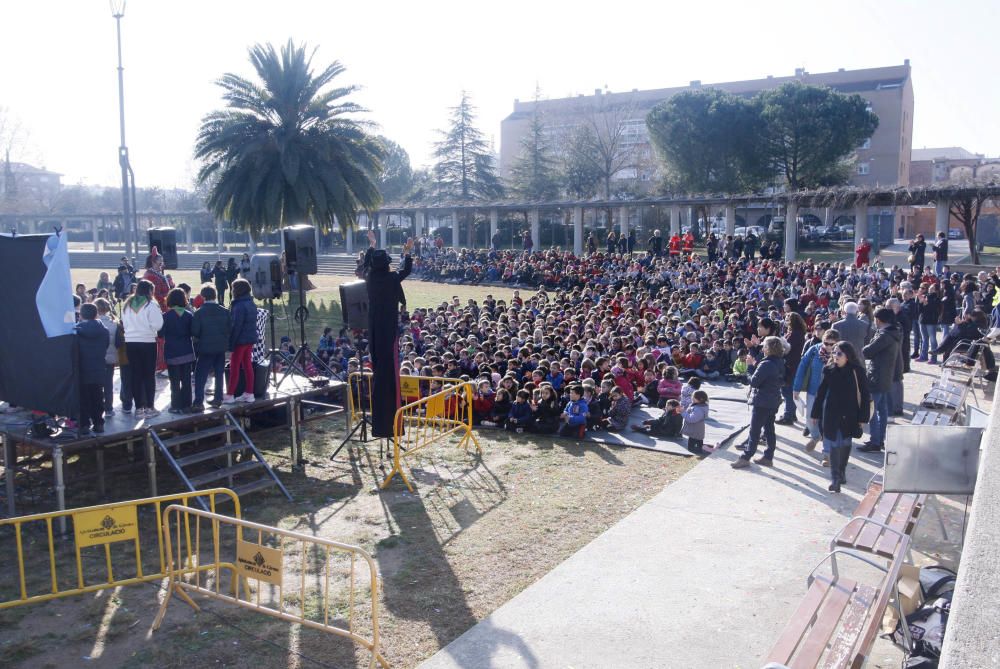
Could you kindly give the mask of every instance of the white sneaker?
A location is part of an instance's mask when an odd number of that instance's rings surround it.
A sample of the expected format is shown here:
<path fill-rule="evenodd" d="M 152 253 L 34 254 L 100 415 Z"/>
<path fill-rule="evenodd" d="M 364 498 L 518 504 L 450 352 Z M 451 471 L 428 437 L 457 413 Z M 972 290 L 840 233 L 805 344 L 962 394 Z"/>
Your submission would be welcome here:
<path fill-rule="evenodd" d="M 160 415 L 160 411 L 151 408 L 144 411 L 144 417 L 149 418 L 155 417 Z"/>
<path fill-rule="evenodd" d="M 224 395 L 223 398 L 223 404 L 232 404 L 237 402 L 237 399 L 235 398 L 231 395 Z"/>
<path fill-rule="evenodd" d="M 235 400 L 241 402 L 252 402 L 257 401 L 253 393 L 244 393 Z"/>

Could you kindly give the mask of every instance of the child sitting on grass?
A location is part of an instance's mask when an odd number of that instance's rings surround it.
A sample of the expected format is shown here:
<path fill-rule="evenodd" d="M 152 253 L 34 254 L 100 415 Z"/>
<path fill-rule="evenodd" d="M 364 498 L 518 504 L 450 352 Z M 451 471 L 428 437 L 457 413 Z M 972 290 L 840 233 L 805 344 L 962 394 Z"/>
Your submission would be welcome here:
<path fill-rule="evenodd" d="M 611 406 L 606 419 L 606 426 L 608 431 L 617 432 L 625 429 L 628 425 L 628 421 L 631 410 L 631 403 L 620 387 L 616 386 L 611 390 L 610 396 L 611 400 Z"/>
<path fill-rule="evenodd" d="M 644 420 L 641 425 L 633 426 L 634 431 L 654 436 L 671 438 L 680 436 L 683 424 L 683 418 L 681 412 L 680 402 L 674 398 L 666 401 L 663 413 L 658 418 Z"/>
<path fill-rule="evenodd" d="M 517 392 L 515 400 L 510 409 L 508 416 L 506 429 L 519 433 L 523 433 L 530 428 L 533 422 L 533 414 L 531 406 L 528 401 L 531 395 L 528 390 L 522 389 Z"/>
<path fill-rule="evenodd" d="M 489 421 L 484 421 L 484 426 L 505 428 L 512 404 L 509 391 L 501 387 L 497 389 L 494 398 L 494 402 Z"/>
<path fill-rule="evenodd" d="M 570 399 L 563 411 L 561 418 L 562 424 L 559 430 L 560 436 L 582 438 L 586 431 L 590 415 L 588 402 L 584 399 L 584 388 L 579 385 L 574 385 L 568 388 Z"/>
<path fill-rule="evenodd" d="M 692 403 L 683 413 L 683 426 L 681 434 L 688 437 L 687 450 L 697 455 L 704 454 L 703 445 L 705 434 L 705 423 L 709 413 L 708 396 L 704 390 L 696 390 L 692 396 Z"/>
<path fill-rule="evenodd" d="M 592 431 L 598 431 L 603 427 L 604 412 L 594 385 L 583 385 L 583 398 L 587 405 L 589 414 L 587 420 L 587 430 Z"/>

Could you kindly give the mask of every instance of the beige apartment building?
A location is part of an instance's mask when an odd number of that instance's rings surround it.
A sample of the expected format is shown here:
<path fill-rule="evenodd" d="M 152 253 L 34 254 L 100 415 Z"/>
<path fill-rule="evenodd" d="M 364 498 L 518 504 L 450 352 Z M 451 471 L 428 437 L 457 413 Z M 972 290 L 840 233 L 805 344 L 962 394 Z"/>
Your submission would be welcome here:
<path fill-rule="evenodd" d="M 909 59 L 903 65 L 821 73 L 811 73 L 798 68 L 793 76 L 768 76 L 762 79 L 706 84 L 696 80 L 683 87 L 617 92 L 595 90 L 593 95 L 525 102 L 515 100 L 513 112 L 501 122 L 500 168 L 506 178 L 520 150 L 522 139 L 529 127 L 535 106 L 542 112 L 547 131 L 557 143 L 571 129 L 597 114 L 605 118 L 612 117 L 620 124 L 623 143 L 631 147 L 633 160 L 616 175 L 616 179 L 642 183 L 655 181 L 656 161 L 645 126 L 645 116 L 657 104 L 680 92 L 702 88 L 716 88 L 736 95 L 751 96 L 761 91 L 776 88 L 788 82 L 799 81 L 805 84 L 825 86 L 846 94 L 859 94 L 869 102 L 872 110 L 879 118 L 879 127 L 871 138 L 858 148 L 857 161 L 851 184 L 890 186 L 909 184 L 914 102 Z"/>

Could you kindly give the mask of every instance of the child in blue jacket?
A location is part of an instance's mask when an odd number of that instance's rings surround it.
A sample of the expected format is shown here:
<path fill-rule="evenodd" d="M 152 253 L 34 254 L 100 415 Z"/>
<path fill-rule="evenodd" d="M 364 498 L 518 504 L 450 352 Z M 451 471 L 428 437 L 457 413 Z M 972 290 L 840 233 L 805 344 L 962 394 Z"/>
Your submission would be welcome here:
<path fill-rule="evenodd" d="M 533 414 L 529 403 L 530 393 L 526 390 L 522 389 L 517 392 L 515 400 L 511 407 L 507 422 L 506 429 L 520 433 L 526 431 L 531 425 L 533 421 Z"/>
<path fill-rule="evenodd" d="M 582 438 L 586 430 L 589 416 L 590 416 L 588 403 L 583 398 L 583 386 L 575 385 L 568 388 L 570 399 L 565 408 L 561 418 L 564 424 L 560 427 L 559 435 Z"/>

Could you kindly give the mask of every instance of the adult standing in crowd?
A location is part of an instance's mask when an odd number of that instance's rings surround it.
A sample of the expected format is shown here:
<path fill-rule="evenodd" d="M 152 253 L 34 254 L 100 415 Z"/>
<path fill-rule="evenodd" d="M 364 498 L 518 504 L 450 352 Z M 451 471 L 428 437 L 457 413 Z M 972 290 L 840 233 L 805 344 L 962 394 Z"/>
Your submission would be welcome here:
<path fill-rule="evenodd" d="M 910 244 L 908 249 L 910 254 L 908 259 L 912 270 L 921 269 L 925 266 L 926 243 L 923 234 L 917 234 L 915 238 Z"/>
<path fill-rule="evenodd" d="M 793 392 L 799 395 L 803 390 L 807 393 L 806 406 L 806 420 L 809 439 L 805 446 L 805 451 L 813 451 L 823 438 L 819 422 L 813 418 L 813 410 L 819 387 L 822 381 L 824 367 L 833 361 L 839 339 L 838 331 L 830 329 L 823 332 L 821 341 L 809 347 L 800 361 L 793 384 Z M 829 450 L 824 440 L 823 459 L 825 465 L 829 465 Z"/>
<path fill-rule="evenodd" d="M 212 272 L 219 303 L 225 305 L 225 300 L 226 292 L 229 288 L 230 284 L 226 271 L 221 260 L 216 261 Z M 284 259 L 284 252 L 281 257 Z M 283 272 L 286 276 L 288 272 Z"/>
<path fill-rule="evenodd" d="M 135 415 L 137 419 L 156 417 L 160 413 L 154 408 L 158 334 L 163 326 L 163 315 L 153 297 L 154 285 L 149 281 L 144 279 L 138 282 L 134 295 L 126 299 L 122 309 L 122 324 L 131 375 L 131 388 L 135 406 Z"/>
<path fill-rule="evenodd" d="M 786 344 L 780 337 L 770 336 L 764 339 L 762 348 L 765 358 L 758 364 L 750 381 L 751 394 L 749 400 L 752 410 L 748 439 L 742 456 L 732 463 L 732 467 L 738 469 L 749 467 L 762 433 L 766 443 L 766 449 L 763 455 L 755 460 L 758 465 L 773 466 L 773 457 L 776 446 L 775 415 L 781 403 L 781 391 L 785 377 L 785 367 L 783 359 Z"/>
<path fill-rule="evenodd" d="M 867 266 L 870 261 L 870 254 L 872 246 L 867 238 L 863 238 L 855 250 L 855 268 L 861 268 Z"/>
<path fill-rule="evenodd" d="M 202 266 L 200 270 L 200 283 L 203 284 L 207 283 L 211 281 L 213 276 L 213 271 L 211 263 L 209 261 L 205 261 Z"/>
<path fill-rule="evenodd" d="M 164 357 L 167 365 L 170 384 L 170 414 L 189 413 L 192 403 L 192 392 L 191 387 L 192 367 L 195 357 L 192 345 L 192 315 L 188 309 L 187 297 L 183 289 L 175 288 L 170 291 L 167 300 L 168 309 L 163 316 L 163 325 L 160 333 L 164 340 Z"/>
<path fill-rule="evenodd" d="M 244 252 L 239 263 L 239 276 L 249 280 L 249 275 L 251 268 L 251 260 L 249 254 L 245 253 Z"/>
<path fill-rule="evenodd" d="M 935 260 L 935 275 L 940 278 L 944 273 L 944 268 L 948 261 L 948 240 L 947 235 L 943 230 L 937 234 L 937 237 L 933 245 Z"/>
<path fill-rule="evenodd" d="M 942 306 L 936 285 L 930 285 L 922 289 L 918 296 L 919 308 L 919 320 L 921 328 L 921 347 L 918 362 L 928 362 L 929 359 L 932 364 L 938 363 L 934 352 L 937 348 L 937 334 L 942 310 Z"/>
<path fill-rule="evenodd" d="M 861 351 L 867 342 L 867 336 L 870 329 L 870 324 L 858 317 L 859 310 L 859 306 L 856 302 L 850 301 L 844 304 L 842 310 L 844 318 L 838 321 L 834 322 L 833 327 L 839 334 L 842 341 L 850 342 L 856 351 Z"/>
<path fill-rule="evenodd" d="M 663 240 L 661 231 L 657 229 L 653 231 L 653 232 L 651 237 L 647 240 L 647 251 L 656 257 L 661 257 L 663 254 Z"/>
<path fill-rule="evenodd" d="M 822 378 L 810 416 L 819 423 L 824 443 L 824 450 L 829 452 L 830 475 L 831 483 L 827 490 L 839 493 L 842 484 L 846 483 L 846 470 L 852 447 L 852 439 L 862 437 L 863 425 L 868 422 L 871 402 L 867 379 L 856 351 L 849 342 L 840 342 L 834 345 L 836 350 L 823 370 Z"/>
<path fill-rule="evenodd" d="M 782 387 L 782 393 L 784 400 L 784 415 L 775 423 L 783 425 L 793 425 L 796 419 L 796 409 L 793 388 L 793 384 L 802 356 L 807 333 L 807 327 L 801 315 L 792 311 L 785 315 L 785 340 L 788 345 L 788 351 L 784 357 L 784 361 L 786 366 L 784 383 Z M 804 417 L 805 422 L 809 417 Z"/>
<path fill-rule="evenodd" d="M 891 395 L 893 383 L 901 375 L 902 365 L 900 348 L 902 336 L 895 322 L 895 315 L 891 309 L 882 306 L 875 313 L 876 332 L 870 343 L 863 348 L 863 354 L 868 363 L 868 379 L 874 408 L 872 413 L 870 427 L 871 439 L 858 450 L 866 452 L 877 452 L 883 450 L 891 406 Z"/>

